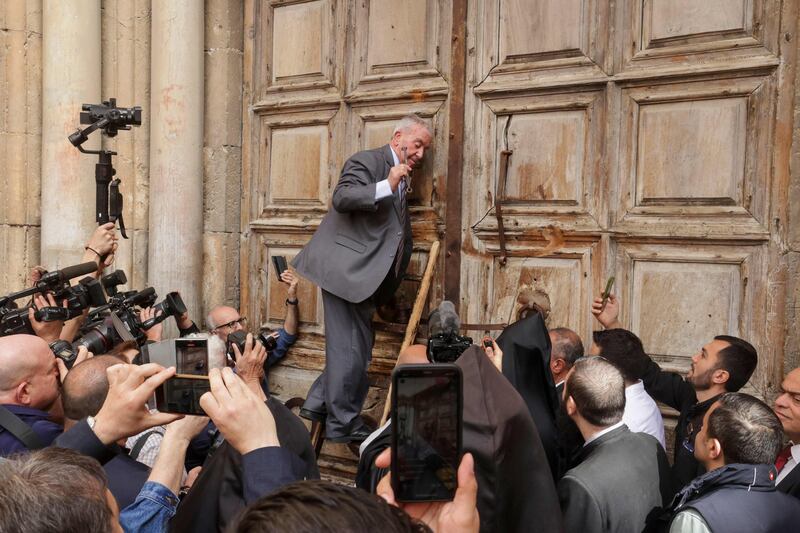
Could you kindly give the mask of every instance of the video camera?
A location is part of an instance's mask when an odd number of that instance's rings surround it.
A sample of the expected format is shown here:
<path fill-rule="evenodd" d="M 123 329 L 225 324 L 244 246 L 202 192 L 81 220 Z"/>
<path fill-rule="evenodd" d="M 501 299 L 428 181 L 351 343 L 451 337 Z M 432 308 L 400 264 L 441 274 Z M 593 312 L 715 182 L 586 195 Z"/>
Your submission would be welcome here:
<path fill-rule="evenodd" d="M 95 272 L 97 268 L 96 262 L 87 262 L 51 272 L 45 272 L 34 286 L 5 296 L 0 299 L 0 336 L 16 334 L 34 334 L 28 315 L 29 305 L 19 309 L 15 300 L 36 294 L 52 293 L 56 302 L 56 307 L 49 306 L 39 309 L 34 313 L 35 319 L 41 321 L 64 321 L 77 317 L 86 309 L 107 304 L 101 283 L 89 276 L 85 277 L 72 287 L 68 280 Z M 67 307 L 60 306 L 66 299 Z"/>
<path fill-rule="evenodd" d="M 118 270 L 113 273 L 103 277 L 101 282 L 108 292 L 110 288 L 112 293 L 107 304 L 90 312 L 86 325 L 81 330 L 82 336 L 74 343 L 75 351 L 80 346 L 86 346 L 91 353 L 105 353 L 124 341 L 133 340 L 140 345 L 144 344 L 146 338 L 145 331 L 172 316 L 179 316 L 186 312 L 186 307 L 178 292 L 171 292 L 160 303 L 155 303 L 157 296 L 155 289 L 151 287 L 138 291 L 118 292 L 117 286 L 127 281 L 124 272 Z M 138 308 L 154 307 L 155 313 L 153 317 L 144 321 L 139 320 Z"/>
<path fill-rule="evenodd" d="M 458 335 L 460 327 L 460 320 L 455 310 L 455 306 L 452 302 L 445 300 L 429 315 L 428 325 L 429 329 L 429 335 L 427 353 L 429 361 L 436 363 L 452 363 L 474 342 L 471 337 Z"/>

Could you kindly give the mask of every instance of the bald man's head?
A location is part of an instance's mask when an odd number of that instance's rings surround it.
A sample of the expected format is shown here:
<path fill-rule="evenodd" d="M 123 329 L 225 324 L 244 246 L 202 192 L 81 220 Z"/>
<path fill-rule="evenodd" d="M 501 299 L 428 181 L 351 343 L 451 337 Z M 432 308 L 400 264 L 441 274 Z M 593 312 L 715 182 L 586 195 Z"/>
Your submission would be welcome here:
<path fill-rule="evenodd" d="M 102 355 L 88 359 L 73 367 L 64 379 L 62 397 L 65 416 L 73 420 L 79 420 L 89 416 L 97 415 L 105 400 L 109 389 L 109 384 L 106 371 L 111 366 L 126 363 L 119 356 L 111 355 Z"/>
<path fill-rule="evenodd" d="M 399 354 L 397 364 L 424 364 L 429 363 L 427 355 L 427 349 L 426 345 L 417 344 L 411 345 L 406 348 Z"/>
<path fill-rule="evenodd" d="M 551 343 L 551 351 L 550 368 L 556 383 L 565 379 L 567 374 L 578 359 L 584 355 L 584 347 L 580 338 L 577 333 L 567 328 L 554 328 L 549 331 Z"/>
<path fill-rule="evenodd" d="M 209 330 L 223 340 L 227 340 L 227 336 L 231 333 L 245 329 L 245 326 L 238 311 L 231 307 L 222 305 L 212 308 L 207 317 L 207 326 Z"/>
<path fill-rule="evenodd" d="M 58 375 L 55 358 L 46 341 L 33 335 L 12 335 L 0 337 L 0 403 L 26 406 L 42 410 L 48 410 L 59 396 Z"/>

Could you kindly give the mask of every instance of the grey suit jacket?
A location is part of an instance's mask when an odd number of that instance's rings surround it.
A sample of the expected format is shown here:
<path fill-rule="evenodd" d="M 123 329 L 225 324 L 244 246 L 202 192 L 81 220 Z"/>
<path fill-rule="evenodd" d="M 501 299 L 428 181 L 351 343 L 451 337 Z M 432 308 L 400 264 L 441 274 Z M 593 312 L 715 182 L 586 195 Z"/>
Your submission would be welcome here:
<path fill-rule="evenodd" d="M 624 425 L 601 436 L 584 447 L 581 453 L 581 462 L 566 473 L 559 483 L 558 492 L 561 503 L 566 532 L 597 533 L 618 533 L 639 532 L 644 529 L 647 517 L 652 513 L 654 517 L 662 506 L 669 503 L 670 492 L 668 459 L 656 438 L 643 433 L 633 433 Z"/>
<path fill-rule="evenodd" d="M 345 300 L 356 303 L 366 300 L 381 286 L 381 294 L 392 294 L 399 284 L 411 256 L 412 240 L 410 220 L 406 213 L 405 226 L 401 225 L 401 203 L 397 194 L 375 202 L 376 184 L 387 177 L 394 162 L 389 144 L 380 148 L 356 153 L 345 164 L 332 198 L 332 207 L 309 242 L 291 263 L 298 273 L 323 289 Z M 395 278 L 393 268 L 397 249 L 405 234 L 399 277 Z"/>

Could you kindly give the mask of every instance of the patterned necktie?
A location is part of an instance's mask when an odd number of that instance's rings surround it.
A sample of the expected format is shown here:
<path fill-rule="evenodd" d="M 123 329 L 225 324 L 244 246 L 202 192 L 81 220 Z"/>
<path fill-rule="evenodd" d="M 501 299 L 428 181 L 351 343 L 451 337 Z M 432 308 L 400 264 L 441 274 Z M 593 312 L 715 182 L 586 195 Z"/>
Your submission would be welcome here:
<path fill-rule="evenodd" d="M 791 455 L 791 446 L 787 446 L 779 453 L 777 457 L 775 463 L 775 467 L 779 474 L 788 461 Z"/>
<path fill-rule="evenodd" d="M 400 276 L 400 268 L 404 249 L 405 233 L 405 229 L 407 214 L 407 204 L 405 191 L 406 187 L 406 181 L 404 177 L 398 186 L 398 192 L 400 203 L 400 214 L 401 236 L 396 253 L 394 268 L 395 277 Z"/>

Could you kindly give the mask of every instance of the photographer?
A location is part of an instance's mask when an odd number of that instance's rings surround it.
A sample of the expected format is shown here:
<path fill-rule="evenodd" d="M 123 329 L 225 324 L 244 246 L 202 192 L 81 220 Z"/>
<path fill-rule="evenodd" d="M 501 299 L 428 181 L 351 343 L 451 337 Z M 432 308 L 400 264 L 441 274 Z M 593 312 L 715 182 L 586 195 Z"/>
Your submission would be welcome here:
<path fill-rule="evenodd" d="M 59 401 L 59 374 L 53 354 L 44 340 L 32 335 L 11 335 L 0 338 L 0 456 L 7 456 L 17 452 L 44 447 L 50 444 L 62 431 L 62 426 L 52 421 L 50 411 Z"/>
<path fill-rule="evenodd" d="M 287 311 L 283 327 L 270 334 L 276 341 L 276 347 L 268 353 L 266 361 L 269 368 L 285 357 L 288 350 L 297 340 L 299 318 L 297 292 L 299 278 L 290 270 L 286 270 L 281 275 L 281 281 L 288 285 L 285 303 Z M 247 318 L 241 316 L 237 310 L 228 306 L 220 305 L 211 309 L 206 319 L 207 326 L 210 332 L 226 342 L 231 333 L 245 331 L 247 327 Z M 188 314 L 176 318 L 180 331 L 181 336 L 199 332 L 199 328 L 189 319 Z M 264 381 L 265 393 L 269 393 Z"/>

